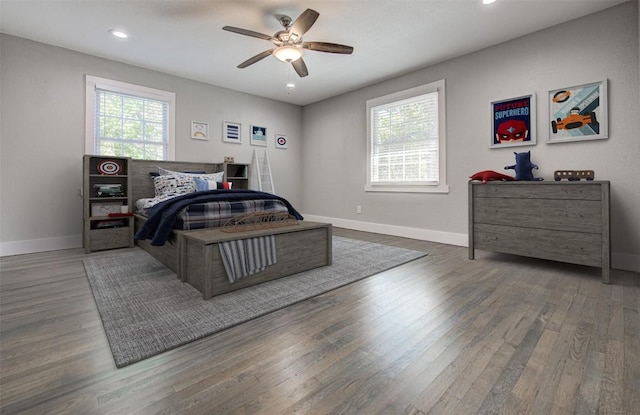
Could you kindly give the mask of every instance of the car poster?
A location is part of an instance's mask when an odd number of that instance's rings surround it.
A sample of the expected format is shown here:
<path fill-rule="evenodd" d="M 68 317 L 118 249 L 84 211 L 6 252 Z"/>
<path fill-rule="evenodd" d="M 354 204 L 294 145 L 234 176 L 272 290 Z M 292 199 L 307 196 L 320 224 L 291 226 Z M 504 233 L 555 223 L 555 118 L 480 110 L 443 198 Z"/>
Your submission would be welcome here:
<path fill-rule="evenodd" d="M 607 125 L 607 103 L 606 80 L 598 82 L 563 88 L 550 91 L 548 95 L 549 115 L 549 142 L 566 142 L 608 138 Z"/>

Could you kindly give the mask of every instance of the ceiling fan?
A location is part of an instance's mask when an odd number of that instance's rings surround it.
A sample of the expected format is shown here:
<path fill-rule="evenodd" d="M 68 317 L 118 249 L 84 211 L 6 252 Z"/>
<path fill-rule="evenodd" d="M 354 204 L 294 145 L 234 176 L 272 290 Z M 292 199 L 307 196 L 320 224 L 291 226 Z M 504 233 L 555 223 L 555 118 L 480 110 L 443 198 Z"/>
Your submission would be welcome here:
<path fill-rule="evenodd" d="M 306 9 L 294 22 L 289 16 L 281 15 L 277 15 L 276 17 L 284 29 L 277 32 L 272 36 L 245 29 L 229 26 L 224 26 L 223 30 L 270 41 L 275 45 L 275 47 L 264 51 L 248 59 L 237 66 L 239 68 L 245 68 L 273 54 L 275 57 L 284 62 L 290 62 L 298 75 L 305 78 L 308 74 L 308 70 L 302 58 L 303 53 L 303 49 L 315 51 L 342 54 L 351 54 L 353 51 L 353 47 L 344 45 L 322 42 L 307 42 L 303 41 L 302 37 L 311 27 L 319 17 L 319 13 L 311 9 Z"/>

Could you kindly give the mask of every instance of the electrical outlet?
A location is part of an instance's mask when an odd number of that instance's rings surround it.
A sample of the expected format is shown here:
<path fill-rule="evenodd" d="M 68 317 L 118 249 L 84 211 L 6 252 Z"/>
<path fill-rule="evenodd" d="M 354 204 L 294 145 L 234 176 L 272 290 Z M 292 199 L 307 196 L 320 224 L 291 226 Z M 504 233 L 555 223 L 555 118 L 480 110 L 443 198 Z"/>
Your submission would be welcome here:
<path fill-rule="evenodd" d="M 362 209 L 361 205 L 357 205 L 356 208 L 356 212 L 357 214 L 361 214 L 362 213 Z"/>

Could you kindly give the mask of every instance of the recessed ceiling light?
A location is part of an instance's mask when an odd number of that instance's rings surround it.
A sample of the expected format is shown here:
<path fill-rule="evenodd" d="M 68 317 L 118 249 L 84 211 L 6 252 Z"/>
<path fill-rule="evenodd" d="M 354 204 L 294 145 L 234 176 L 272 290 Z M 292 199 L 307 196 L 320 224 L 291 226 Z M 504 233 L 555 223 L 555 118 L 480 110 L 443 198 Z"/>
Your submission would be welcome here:
<path fill-rule="evenodd" d="M 109 32 L 112 35 L 116 37 L 124 39 L 128 38 L 128 34 L 125 33 L 125 32 L 115 29 L 110 29 Z"/>
<path fill-rule="evenodd" d="M 288 82 L 286 85 L 287 88 L 295 88 L 295 84 L 291 82 Z"/>
<path fill-rule="evenodd" d="M 485 4 L 490 4 L 495 2 L 497 0 L 482 0 L 482 3 Z"/>

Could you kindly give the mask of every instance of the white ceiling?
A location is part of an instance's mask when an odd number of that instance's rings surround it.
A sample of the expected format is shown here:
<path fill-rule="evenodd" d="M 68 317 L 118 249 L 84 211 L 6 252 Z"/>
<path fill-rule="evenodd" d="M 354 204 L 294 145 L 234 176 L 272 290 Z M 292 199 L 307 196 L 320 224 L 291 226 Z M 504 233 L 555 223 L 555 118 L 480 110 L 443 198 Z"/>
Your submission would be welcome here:
<path fill-rule="evenodd" d="M 623 3 L 629 0 L 500 0 L 488 6 L 476 0 L 155 0 L 0 0 L 0 31 L 9 34 L 207 83 L 295 104 L 305 105 L 443 61 Z M 269 57 L 245 69 L 235 68 L 238 64 L 272 46 L 269 41 L 223 31 L 222 26 L 229 25 L 271 35 L 282 29 L 274 15 L 285 14 L 295 18 L 308 7 L 320 12 L 320 16 L 303 40 L 337 43 L 355 47 L 353 55 L 340 55 L 306 50 L 304 57 L 310 76 L 300 79 L 290 65 Z M 114 27 L 130 33 L 130 38 L 123 40 L 112 37 L 107 31 Z M 289 78 L 297 84 L 289 94 L 285 85 Z"/>

